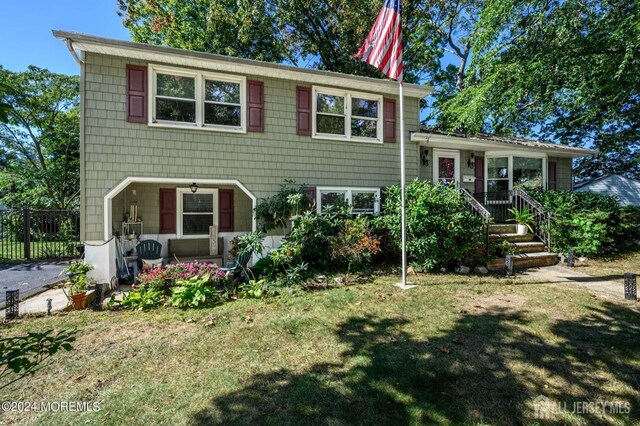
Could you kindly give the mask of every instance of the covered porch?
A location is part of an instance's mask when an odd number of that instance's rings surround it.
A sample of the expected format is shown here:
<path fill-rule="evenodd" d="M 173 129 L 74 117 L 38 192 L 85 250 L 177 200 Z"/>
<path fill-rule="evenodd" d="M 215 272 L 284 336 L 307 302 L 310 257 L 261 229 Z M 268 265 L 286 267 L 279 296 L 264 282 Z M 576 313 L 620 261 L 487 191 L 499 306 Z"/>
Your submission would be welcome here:
<path fill-rule="evenodd" d="M 104 196 L 104 225 L 105 241 L 115 236 L 121 243 L 124 256 L 136 257 L 135 248 L 138 242 L 144 240 L 154 240 L 162 244 L 161 256 L 169 260 L 198 260 L 214 262 L 223 267 L 234 237 L 253 231 L 256 226 L 253 214 L 257 199 L 243 184 L 236 180 L 231 180 L 192 178 L 164 178 L 128 177 Z"/>
<path fill-rule="evenodd" d="M 411 141 L 419 145 L 419 178 L 434 181 L 455 183 L 467 191 L 493 214 L 495 221 L 502 221 L 506 219 L 507 209 L 512 207 L 514 192 L 534 189 L 547 190 L 573 190 L 573 159 L 596 154 L 594 150 L 516 138 L 504 138 L 491 135 L 469 136 L 431 131 L 412 134 Z"/>

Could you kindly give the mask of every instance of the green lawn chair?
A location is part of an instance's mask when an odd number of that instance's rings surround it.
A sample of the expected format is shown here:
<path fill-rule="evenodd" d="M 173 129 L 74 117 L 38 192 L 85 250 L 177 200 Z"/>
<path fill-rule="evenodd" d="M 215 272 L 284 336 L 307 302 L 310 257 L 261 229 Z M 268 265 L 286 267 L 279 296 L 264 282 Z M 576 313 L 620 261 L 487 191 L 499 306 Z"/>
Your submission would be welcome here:
<path fill-rule="evenodd" d="M 136 247 L 136 252 L 138 256 L 137 260 L 134 264 L 134 281 L 137 285 L 137 278 L 138 274 L 142 271 L 142 260 L 154 260 L 162 258 L 161 252 L 162 250 L 162 244 L 157 241 L 153 240 L 142 240 Z M 163 258 L 162 262 L 162 266 L 165 266 L 167 260 Z"/>
<path fill-rule="evenodd" d="M 240 253 L 234 261 L 228 262 L 226 267 L 219 269 L 224 272 L 225 272 L 227 276 L 233 276 L 234 282 L 242 279 L 242 274 L 246 272 L 247 265 L 254 251 L 245 251 Z"/>

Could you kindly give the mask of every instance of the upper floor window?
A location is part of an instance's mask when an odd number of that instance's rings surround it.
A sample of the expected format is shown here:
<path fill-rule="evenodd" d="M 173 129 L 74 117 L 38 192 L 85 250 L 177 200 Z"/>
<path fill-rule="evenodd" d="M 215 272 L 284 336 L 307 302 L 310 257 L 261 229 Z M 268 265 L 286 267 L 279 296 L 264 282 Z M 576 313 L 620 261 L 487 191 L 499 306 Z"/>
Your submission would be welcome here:
<path fill-rule="evenodd" d="M 149 79 L 153 96 L 151 104 L 151 125 L 185 126 L 230 131 L 246 132 L 246 125 L 244 116 L 245 102 L 246 79 L 242 77 L 187 71 L 176 69 L 160 67 L 150 67 L 151 78 Z"/>
<path fill-rule="evenodd" d="M 326 88 L 314 87 L 313 94 L 313 136 L 319 138 L 360 141 L 382 143 L 382 97 L 378 96 Z"/>

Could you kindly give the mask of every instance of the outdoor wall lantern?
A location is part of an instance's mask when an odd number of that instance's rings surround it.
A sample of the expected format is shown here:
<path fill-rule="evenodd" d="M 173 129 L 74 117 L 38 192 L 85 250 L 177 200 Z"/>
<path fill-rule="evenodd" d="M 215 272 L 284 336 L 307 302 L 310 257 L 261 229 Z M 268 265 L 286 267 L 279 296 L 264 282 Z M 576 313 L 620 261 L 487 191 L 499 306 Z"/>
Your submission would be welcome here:
<path fill-rule="evenodd" d="M 191 192 L 195 194 L 196 193 L 198 189 L 198 186 L 195 182 L 193 183 L 189 186 L 191 191 Z"/>
<path fill-rule="evenodd" d="M 428 150 L 426 149 L 424 149 L 422 153 L 421 159 L 423 166 L 428 166 L 429 164 L 429 157 Z"/>
<path fill-rule="evenodd" d="M 475 154 L 473 153 L 471 153 L 469 157 L 467 162 L 468 168 L 474 168 L 475 166 Z"/>

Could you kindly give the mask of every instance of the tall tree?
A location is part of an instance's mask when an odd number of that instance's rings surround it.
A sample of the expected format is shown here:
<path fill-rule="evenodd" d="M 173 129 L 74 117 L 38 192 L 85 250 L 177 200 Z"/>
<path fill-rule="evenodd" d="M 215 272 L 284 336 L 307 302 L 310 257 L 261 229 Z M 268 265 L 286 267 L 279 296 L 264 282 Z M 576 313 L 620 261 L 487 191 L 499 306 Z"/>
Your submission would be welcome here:
<path fill-rule="evenodd" d="M 636 2 L 628 0 L 493 0 L 485 3 L 478 20 L 472 42 L 473 58 L 462 86 L 437 100 L 438 122 L 444 128 L 473 132 L 484 131 L 506 135 L 533 136 L 578 146 L 591 146 L 601 151 L 597 158 L 580 161 L 577 170 L 580 176 L 595 176 L 615 172 L 634 177 L 640 177 L 640 74 L 636 71 L 640 65 L 640 8 Z"/>
<path fill-rule="evenodd" d="M 288 53 L 276 25 L 273 12 L 269 0 L 116 0 L 124 26 L 130 30 L 133 41 L 226 55 L 275 62 L 280 62 L 288 58 Z"/>
<path fill-rule="evenodd" d="M 584 176 L 615 172 L 639 177 L 639 74 L 640 14 L 638 3 L 632 0 L 406 0 L 403 5 L 406 81 L 434 83 L 439 93 L 430 100 L 431 111 L 427 121 L 445 129 L 543 138 L 569 144 L 596 147 L 602 155 L 579 164 L 578 173 Z M 260 15 L 250 14 L 244 0 L 119 0 L 124 23 L 130 30 L 134 40 L 277 62 L 285 60 L 295 64 L 340 72 L 384 78 L 377 70 L 352 58 L 371 27 L 383 0 L 263 0 L 250 4 Z"/>
<path fill-rule="evenodd" d="M 0 156 L 3 160 L 0 166 L 0 200 L 7 206 L 26 206 L 36 208 L 52 208 L 65 209 L 77 206 L 79 190 L 79 81 L 77 76 L 66 76 L 31 66 L 24 72 L 11 72 L 0 67 L 0 102 L 6 105 L 6 120 L 0 123 Z"/>

